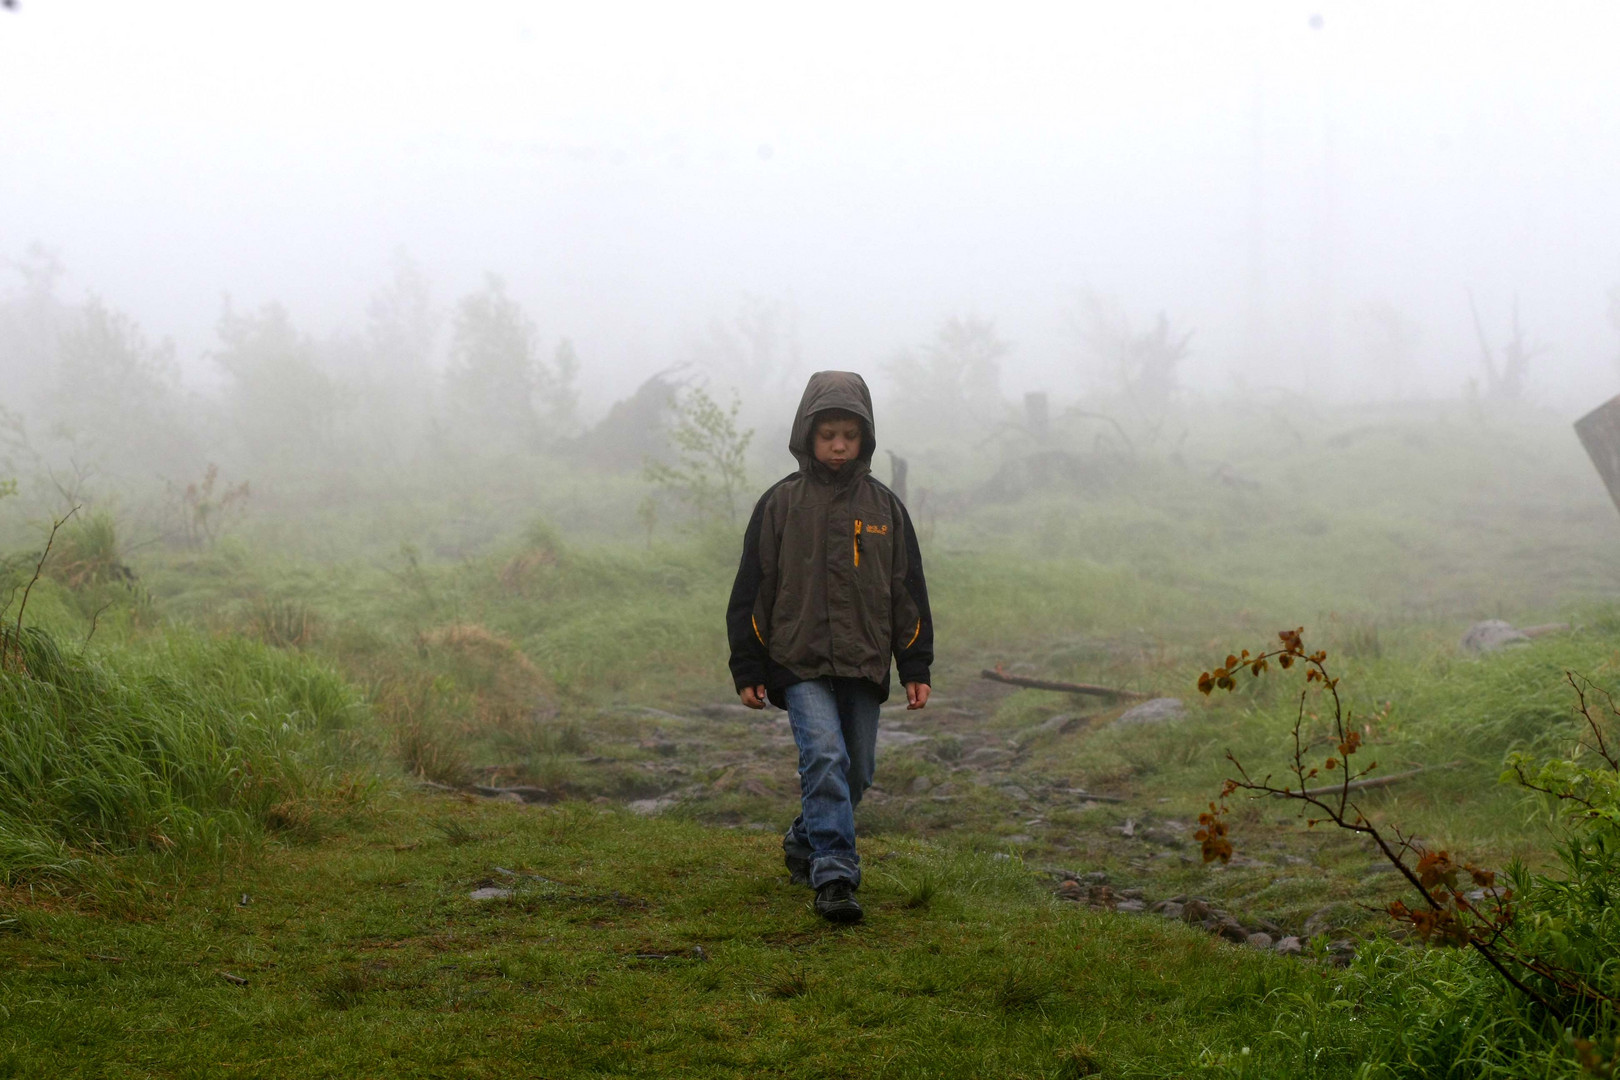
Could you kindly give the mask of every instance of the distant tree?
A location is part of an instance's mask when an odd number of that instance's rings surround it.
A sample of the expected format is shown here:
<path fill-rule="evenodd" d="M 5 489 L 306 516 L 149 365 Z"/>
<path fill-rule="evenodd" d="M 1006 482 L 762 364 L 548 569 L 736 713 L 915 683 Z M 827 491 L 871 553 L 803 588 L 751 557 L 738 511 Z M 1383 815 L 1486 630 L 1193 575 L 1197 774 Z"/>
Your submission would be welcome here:
<path fill-rule="evenodd" d="M 55 432 L 82 452 L 86 465 L 93 462 L 103 469 L 128 474 L 134 468 L 165 475 L 187 466 L 197 450 L 196 440 L 183 419 L 179 374 L 172 343 L 166 340 L 152 345 L 133 320 L 93 298 L 75 316 L 61 335 L 53 386 L 44 404 Z"/>
<path fill-rule="evenodd" d="M 442 322 L 425 275 L 403 251 L 395 255 L 392 278 L 368 303 L 365 336 L 351 349 L 358 359 L 355 375 L 359 391 L 359 421 L 365 426 L 365 446 L 372 455 L 401 462 L 427 429 L 436 388 L 432 367 Z"/>
<path fill-rule="evenodd" d="M 734 523 L 747 485 L 746 454 L 754 431 L 740 431 L 736 422 L 741 403 L 735 394 L 729 409 L 723 408 L 703 389 L 695 386 L 682 393 L 676 402 L 670 437 L 676 452 L 673 462 L 649 461 L 644 469 L 647 479 L 673 494 L 688 506 L 698 523 L 721 521 Z M 643 525 L 650 531 L 656 520 L 656 507 L 643 511 Z"/>
<path fill-rule="evenodd" d="M 37 404 L 37 398 L 49 391 L 60 338 L 73 316 L 72 308 L 57 297 L 55 288 L 65 271 L 59 256 L 35 241 L 20 259 L 8 260 L 20 287 L 0 298 L 0 401 L 17 410 Z"/>
<path fill-rule="evenodd" d="M 264 305 L 256 314 L 238 314 L 228 300 L 215 330 L 221 346 L 211 355 L 226 376 L 225 407 L 232 433 L 239 440 L 255 468 L 298 469 L 331 460 L 337 445 L 338 419 L 348 403 L 349 393 L 318 365 L 315 343 L 295 329 L 285 308 L 277 302 Z"/>
<path fill-rule="evenodd" d="M 549 365 L 538 356 L 536 327 L 519 304 L 506 294 L 504 281 L 490 274 L 483 289 L 462 299 L 457 309 L 451 343 L 450 364 L 446 374 L 447 399 L 453 421 L 462 433 L 464 443 L 506 449 L 536 449 L 571 431 L 576 400 L 577 359 L 571 344 L 564 339 Z"/>
<path fill-rule="evenodd" d="M 954 316 L 942 321 L 932 340 L 922 346 L 903 350 L 887 366 L 888 375 L 912 412 L 929 417 L 936 424 L 981 427 L 997 422 L 1001 401 L 999 385 L 1000 361 L 1011 349 L 997 334 L 992 321 L 970 316 Z"/>
<path fill-rule="evenodd" d="M 728 321 L 717 317 L 711 320 L 704 333 L 694 340 L 690 351 L 694 365 L 729 383 L 748 387 L 755 392 L 781 389 L 803 365 L 799 337 L 799 314 L 791 301 L 744 294 L 735 315 Z"/>
<path fill-rule="evenodd" d="M 1090 291 L 1081 297 L 1069 320 L 1079 342 L 1083 362 L 1122 398 L 1134 416 L 1130 420 L 1144 428 L 1150 439 L 1158 437 L 1179 389 L 1179 367 L 1188 354 L 1193 331 L 1175 331 L 1165 313 L 1159 313 L 1150 329 L 1138 331 L 1119 304 Z"/>
<path fill-rule="evenodd" d="M 576 380 L 579 369 L 578 357 L 571 340 L 565 337 L 561 339 L 553 353 L 551 365 L 540 369 L 539 395 L 543 408 L 542 417 L 546 421 L 548 440 L 573 434 L 578 430 L 578 391 Z"/>
<path fill-rule="evenodd" d="M 388 284 L 374 295 L 368 306 L 367 334 L 369 350 L 375 366 L 390 376 L 411 382 L 425 381 L 440 328 L 440 317 L 434 306 L 428 280 L 416 263 L 403 251 L 395 255 L 393 276 Z"/>
<path fill-rule="evenodd" d="M 1499 364 L 1484 327 L 1472 290 L 1468 290 L 1468 300 L 1481 352 L 1481 361 L 1486 377 L 1486 397 L 1504 401 L 1517 401 L 1522 399 L 1530 361 L 1546 350 L 1529 344 L 1520 321 L 1518 296 L 1514 294 L 1511 310 L 1511 334 L 1502 349 L 1501 360 Z"/>

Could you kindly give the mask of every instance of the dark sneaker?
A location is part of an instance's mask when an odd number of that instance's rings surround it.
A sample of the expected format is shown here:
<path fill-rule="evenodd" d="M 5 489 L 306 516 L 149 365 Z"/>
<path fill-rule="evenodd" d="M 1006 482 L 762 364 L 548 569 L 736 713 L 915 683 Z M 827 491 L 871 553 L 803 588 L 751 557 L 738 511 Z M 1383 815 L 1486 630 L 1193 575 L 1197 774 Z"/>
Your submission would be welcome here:
<path fill-rule="evenodd" d="M 808 858 L 791 854 L 785 854 L 785 864 L 790 874 L 790 884 L 809 887 L 811 883 L 811 864 Z"/>
<path fill-rule="evenodd" d="M 817 913 L 831 922 L 845 924 L 859 922 L 863 916 L 863 912 L 854 895 L 854 890 L 850 882 L 842 879 L 824 883 L 817 891 L 815 906 Z"/>

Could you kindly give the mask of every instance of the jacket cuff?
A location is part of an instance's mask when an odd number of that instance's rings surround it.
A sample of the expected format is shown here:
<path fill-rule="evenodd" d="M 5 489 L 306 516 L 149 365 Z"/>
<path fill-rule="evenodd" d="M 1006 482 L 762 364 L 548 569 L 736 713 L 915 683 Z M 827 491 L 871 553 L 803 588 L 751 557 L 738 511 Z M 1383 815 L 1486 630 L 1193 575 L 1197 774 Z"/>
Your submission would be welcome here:
<path fill-rule="evenodd" d="M 734 687 L 739 692 L 746 688 L 752 688 L 766 684 L 765 672 L 761 669 L 757 672 L 734 673 Z"/>
<path fill-rule="evenodd" d="M 902 684 L 915 683 L 930 684 L 930 668 L 926 663 L 901 661 L 897 665 L 899 679 Z"/>

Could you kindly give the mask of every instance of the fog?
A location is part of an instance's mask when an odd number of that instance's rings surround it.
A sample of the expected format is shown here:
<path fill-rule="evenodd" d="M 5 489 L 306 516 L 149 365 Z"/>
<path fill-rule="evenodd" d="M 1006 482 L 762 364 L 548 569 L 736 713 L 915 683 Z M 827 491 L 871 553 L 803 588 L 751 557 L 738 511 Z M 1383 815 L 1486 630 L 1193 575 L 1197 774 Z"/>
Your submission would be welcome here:
<path fill-rule="evenodd" d="M 0 254 L 17 260 L 36 241 L 60 258 L 64 302 L 97 296 L 174 343 L 188 382 L 205 388 L 219 377 L 208 355 L 225 295 L 245 311 L 276 299 L 316 337 L 355 328 L 402 251 L 421 268 L 441 306 L 498 272 L 547 338 L 571 337 L 582 360 L 587 413 L 688 354 L 694 337 L 752 297 L 793 312 L 803 369 L 844 366 L 872 372 L 951 314 L 989 318 L 1012 348 L 1002 363 L 1002 390 L 1081 391 L 1072 312 L 1088 290 L 1143 324 L 1161 312 L 1195 334 L 1182 381 L 1195 387 L 1294 385 L 1341 397 L 1456 396 L 1481 370 L 1465 291 L 1472 288 L 1492 336 L 1506 336 L 1514 295 L 1537 356 L 1527 396 L 1562 409 L 1584 409 L 1616 389 L 1620 331 L 1608 321 L 1608 291 L 1620 282 L 1620 95 L 1612 51 L 1620 15 L 1611 5 L 1406 4 L 1088 5 L 817 7 L 462 4 L 138 4 L 26 0 L 0 18 Z M 1392 361 L 1368 321 L 1403 320 L 1416 344 Z"/>

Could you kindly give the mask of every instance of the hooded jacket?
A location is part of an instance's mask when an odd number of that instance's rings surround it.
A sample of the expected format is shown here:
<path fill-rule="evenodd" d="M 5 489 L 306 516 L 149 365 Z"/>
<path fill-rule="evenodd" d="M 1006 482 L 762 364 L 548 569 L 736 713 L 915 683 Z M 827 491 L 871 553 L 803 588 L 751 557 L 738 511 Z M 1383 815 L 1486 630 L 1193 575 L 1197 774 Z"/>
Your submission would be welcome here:
<path fill-rule="evenodd" d="M 892 656 L 903 683 L 929 683 L 933 652 L 933 632 L 920 552 L 908 514 L 898 497 L 870 474 L 876 444 L 870 393 L 860 374 L 824 370 L 811 376 L 795 417 L 788 445 L 800 467 L 766 491 L 754 509 L 744 537 L 744 549 L 726 615 L 735 688 L 764 685 L 773 704 L 785 708 L 782 691 L 795 683 L 825 676 L 857 677 L 872 683 L 887 699 Z M 837 408 L 858 417 L 863 435 L 859 457 L 835 471 L 814 459 L 813 438 L 816 414 Z"/>

